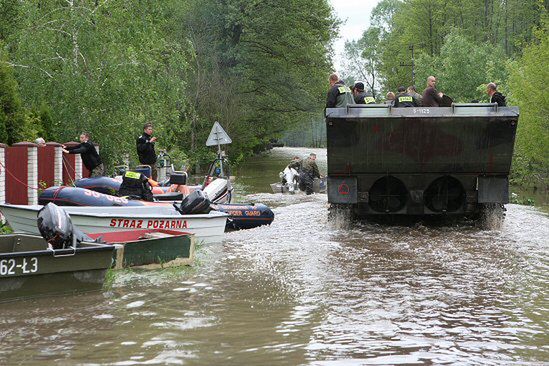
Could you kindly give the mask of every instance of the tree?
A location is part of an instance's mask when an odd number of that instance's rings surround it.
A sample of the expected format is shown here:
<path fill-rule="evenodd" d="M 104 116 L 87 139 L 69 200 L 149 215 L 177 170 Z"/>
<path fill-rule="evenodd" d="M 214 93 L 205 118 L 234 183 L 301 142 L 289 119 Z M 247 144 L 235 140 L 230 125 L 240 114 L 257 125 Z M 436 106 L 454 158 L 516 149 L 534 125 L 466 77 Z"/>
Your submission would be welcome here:
<path fill-rule="evenodd" d="M 511 92 L 509 96 L 510 102 L 520 107 L 521 114 L 517 134 L 517 147 L 513 167 L 514 173 L 529 181 L 529 183 L 549 185 L 549 98 L 546 92 L 546 86 L 549 79 L 549 70 L 546 64 L 539 61 L 549 59 L 549 23 L 546 19 L 543 25 L 533 33 L 537 39 L 531 44 L 524 48 L 522 57 L 510 65 L 509 88 Z"/>
<path fill-rule="evenodd" d="M 424 82 L 430 74 L 438 78 L 437 88 L 451 97 L 457 102 L 467 102 L 486 99 L 485 87 L 488 82 L 499 82 L 506 79 L 506 62 L 503 49 L 493 46 L 478 44 L 461 34 L 461 30 L 453 29 L 445 38 L 439 55 L 433 56 L 423 53 L 418 56 L 418 80 Z"/>
<path fill-rule="evenodd" d="M 187 64 L 185 59 L 186 51 L 181 44 L 171 39 L 170 26 L 175 20 L 171 10 L 183 1 L 142 1 L 137 3 L 129 0 L 117 1 L 68 0 L 60 2 L 22 2 L 20 32 L 12 38 L 13 48 L 12 56 L 25 101 L 29 106 L 39 106 L 44 103 L 51 108 L 50 133 L 62 141 L 72 140 L 83 130 L 91 131 L 95 142 L 100 143 L 102 153 L 107 163 L 114 163 L 126 152 L 135 153 L 135 139 L 145 121 L 153 121 L 160 137 L 160 145 L 175 141 L 168 138 L 179 125 L 180 106 L 184 105 L 185 71 Z"/>
<path fill-rule="evenodd" d="M 32 137 L 32 132 L 29 132 L 26 111 L 23 106 L 19 92 L 18 82 L 15 78 L 12 63 L 9 61 L 7 53 L 2 42 L 0 42 L 0 142 L 10 144 L 23 140 L 27 137 Z"/>
<path fill-rule="evenodd" d="M 188 100 L 192 102 L 191 108 L 192 140 L 204 141 L 213 121 L 219 120 L 233 138 L 232 153 L 238 156 L 266 145 L 274 137 L 279 137 L 287 128 L 302 123 L 309 123 L 311 116 L 317 113 L 322 107 L 330 65 L 327 52 L 332 38 L 335 20 L 326 1 L 317 2 L 313 8 L 305 0 L 296 0 L 251 2 L 242 0 L 230 0 L 223 2 L 208 0 L 192 2 L 190 11 L 184 16 L 186 28 L 191 30 L 189 37 L 196 53 L 192 63 L 194 79 L 187 90 Z"/>
<path fill-rule="evenodd" d="M 350 41 L 345 43 L 345 69 L 347 76 L 351 76 L 356 80 L 360 80 L 364 81 L 375 97 L 378 87 L 378 70 L 380 61 L 379 56 L 379 49 L 381 28 L 370 27 L 364 32 L 362 37 L 357 41 Z"/>

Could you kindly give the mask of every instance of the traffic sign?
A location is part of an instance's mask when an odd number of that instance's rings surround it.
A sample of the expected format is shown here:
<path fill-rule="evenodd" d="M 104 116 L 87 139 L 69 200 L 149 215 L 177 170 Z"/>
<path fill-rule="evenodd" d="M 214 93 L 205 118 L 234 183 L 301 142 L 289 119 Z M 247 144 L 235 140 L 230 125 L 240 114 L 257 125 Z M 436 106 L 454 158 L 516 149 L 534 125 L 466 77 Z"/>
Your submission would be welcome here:
<path fill-rule="evenodd" d="M 219 123 L 219 122 L 216 121 L 213 126 L 209 136 L 206 143 L 206 146 L 212 146 L 223 145 L 232 143 L 231 139 Z"/>

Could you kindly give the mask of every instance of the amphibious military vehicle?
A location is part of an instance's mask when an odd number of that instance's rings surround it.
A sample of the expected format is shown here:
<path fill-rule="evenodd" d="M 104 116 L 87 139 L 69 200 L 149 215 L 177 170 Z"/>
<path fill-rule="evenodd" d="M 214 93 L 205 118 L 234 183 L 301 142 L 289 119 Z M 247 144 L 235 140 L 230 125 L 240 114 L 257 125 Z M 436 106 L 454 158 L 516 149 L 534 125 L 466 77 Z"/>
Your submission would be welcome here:
<path fill-rule="evenodd" d="M 328 201 L 335 207 L 349 208 L 357 216 L 401 215 L 406 216 L 447 215 L 476 216 L 489 209 L 497 211 L 503 209 L 503 204 L 508 203 L 509 189 L 509 175 L 519 114 L 518 107 L 499 107 L 495 104 L 454 104 L 450 107 L 422 108 L 395 108 L 385 105 L 354 105 L 343 108 L 326 109 L 328 170 Z"/>

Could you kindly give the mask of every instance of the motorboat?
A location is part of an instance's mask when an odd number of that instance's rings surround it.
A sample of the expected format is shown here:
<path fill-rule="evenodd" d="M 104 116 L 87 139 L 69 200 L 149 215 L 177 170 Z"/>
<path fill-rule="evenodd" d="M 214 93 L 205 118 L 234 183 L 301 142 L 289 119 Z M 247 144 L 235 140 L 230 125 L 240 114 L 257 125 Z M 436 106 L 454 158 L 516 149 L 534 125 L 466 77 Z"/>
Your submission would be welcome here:
<path fill-rule="evenodd" d="M 196 214 L 182 215 L 171 205 L 156 205 L 136 208 L 135 206 L 112 206 L 108 207 L 76 206 L 67 206 L 63 208 L 70 216 L 74 225 L 87 234 L 145 229 L 168 230 L 195 234 L 197 240 L 206 243 L 214 243 L 223 241 L 226 222 L 229 215 L 223 212 L 212 211 L 206 214 Z M 36 224 L 37 213 L 44 206 L 38 205 L 20 205 L 0 204 L 0 210 L 13 230 L 19 232 L 39 234 Z"/>
<path fill-rule="evenodd" d="M 48 188 L 41 193 L 39 197 L 39 204 L 44 205 L 51 202 L 59 206 L 73 206 L 116 207 L 124 206 L 133 207 L 133 212 L 137 213 L 144 212 L 142 208 L 151 207 L 154 214 L 155 208 L 167 208 L 171 212 L 175 212 L 173 205 L 179 205 L 180 201 L 163 201 L 151 202 L 140 200 L 130 200 L 126 198 L 114 196 L 97 192 L 82 188 L 70 187 L 63 187 L 52 187 Z M 251 203 L 243 204 L 213 203 L 204 208 L 204 211 L 196 211 L 202 213 L 211 210 L 228 213 L 227 228 L 235 230 L 248 229 L 265 225 L 270 225 L 274 219 L 274 213 L 269 207 L 263 204 Z M 203 191 L 197 190 L 190 194 L 196 194 L 201 191 L 210 203 L 211 201 L 210 197 L 217 197 L 224 192 L 223 183 L 215 183 L 221 180 L 219 179 L 212 181 Z"/>

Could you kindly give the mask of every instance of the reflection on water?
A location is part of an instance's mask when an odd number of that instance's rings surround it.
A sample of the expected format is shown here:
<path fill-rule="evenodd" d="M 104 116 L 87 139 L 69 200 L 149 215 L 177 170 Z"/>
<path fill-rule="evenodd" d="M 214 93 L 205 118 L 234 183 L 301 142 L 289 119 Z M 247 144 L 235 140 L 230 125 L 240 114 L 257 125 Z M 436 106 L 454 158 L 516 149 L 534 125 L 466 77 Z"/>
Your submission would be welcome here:
<path fill-rule="evenodd" d="M 191 269 L 119 272 L 112 289 L 101 293 L 49 298 L 0 305 L 0 364 L 101 364 L 118 365 L 185 364 L 340 365 L 438 363 L 497 364 L 545 362 L 549 357 L 547 330 L 547 254 L 549 229 L 547 217 L 530 208 L 510 204 L 504 227 L 499 231 L 482 231 L 472 227 L 457 226 L 437 228 L 423 226 L 389 227 L 369 224 L 353 225 L 348 229 L 337 229 L 328 221 L 326 195 L 282 195 L 269 193 L 269 184 L 277 180 L 277 174 L 293 154 L 305 156 L 309 151 L 304 149 L 277 149 L 269 155 L 254 159 L 239 171 L 237 188 L 243 200 L 262 202 L 275 207 L 276 219 L 272 226 L 228 234 L 224 243 L 202 247 L 198 265 Z M 325 151 L 319 150 L 320 169 L 325 170 Z"/>

